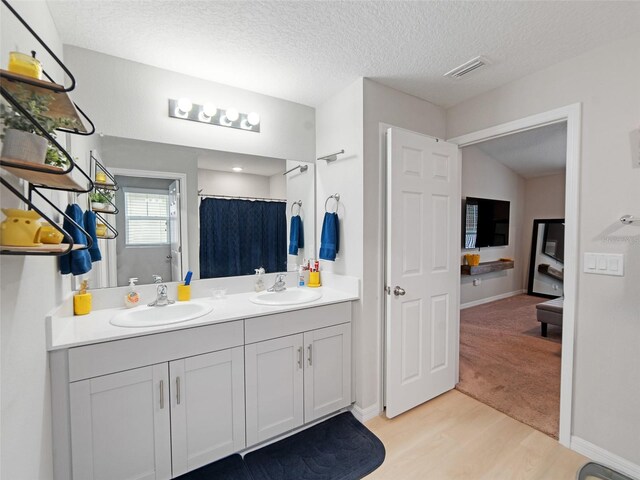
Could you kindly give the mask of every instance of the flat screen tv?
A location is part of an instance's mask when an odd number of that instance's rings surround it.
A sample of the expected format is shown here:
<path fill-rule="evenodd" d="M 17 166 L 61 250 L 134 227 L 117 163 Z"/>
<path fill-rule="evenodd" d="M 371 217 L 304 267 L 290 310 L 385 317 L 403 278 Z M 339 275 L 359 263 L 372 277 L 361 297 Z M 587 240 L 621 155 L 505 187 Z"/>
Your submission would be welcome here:
<path fill-rule="evenodd" d="M 467 197 L 464 203 L 463 234 L 463 248 L 474 248 L 504 246 L 508 245 L 509 237 L 510 202 L 506 201 L 471 197 Z"/>

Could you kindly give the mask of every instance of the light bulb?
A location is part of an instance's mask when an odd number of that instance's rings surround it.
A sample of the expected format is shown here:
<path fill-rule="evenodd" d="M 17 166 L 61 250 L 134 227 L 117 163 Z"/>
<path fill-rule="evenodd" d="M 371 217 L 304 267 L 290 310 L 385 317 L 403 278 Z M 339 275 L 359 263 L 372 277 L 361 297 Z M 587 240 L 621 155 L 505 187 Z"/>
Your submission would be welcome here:
<path fill-rule="evenodd" d="M 184 114 L 189 113 L 191 110 L 193 105 L 192 104 L 191 100 L 188 98 L 180 98 L 177 102 L 177 107 L 180 112 Z"/>
<path fill-rule="evenodd" d="M 240 172 L 244 169 L 242 167 L 236 166 L 237 167 L 232 167 L 232 170 L 235 172 Z"/>
<path fill-rule="evenodd" d="M 212 103 L 205 103 L 202 108 L 202 112 L 205 116 L 210 117 L 212 117 L 216 115 L 217 111 L 217 107 Z"/>
<path fill-rule="evenodd" d="M 234 108 L 229 108 L 228 110 L 227 108 L 225 115 L 228 121 L 233 122 L 237 121 L 239 117 L 239 111 Z"/>
<path fill-rule="evenodd" d="M 252 112 L 247 115 L 247 119 L 248 123 L 252 126 L 257 126 L 260 122 L 260 118 L 259 114 L 255 112 Z"/>

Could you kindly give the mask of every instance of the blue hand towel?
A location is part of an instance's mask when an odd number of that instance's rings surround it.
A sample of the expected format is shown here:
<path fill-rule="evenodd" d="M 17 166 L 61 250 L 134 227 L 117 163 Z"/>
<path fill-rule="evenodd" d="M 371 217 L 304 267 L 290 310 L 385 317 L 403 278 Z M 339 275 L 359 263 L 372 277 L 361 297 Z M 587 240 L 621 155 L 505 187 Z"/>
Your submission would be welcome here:
<path fill-rule="evenodd" d="M 304 248 L 304 238 L 302 220 L 299 214 L 291 217 L 290 233 L 289 254 L 292 255 L 298 255 L 298 248 Z"/>
<path fill-rule="evenodd" d="M 74 251 L 60 257 L 60 270 L 62 274 L 83 275 L 91 270 L 91 258 L 87 249 Z M 85 234 L 79 229 L 73 225 L 65 218 L 63 224 L 63 228 L 72 238 L 75 244 L 86 244 L 87 240 Z M 76 204 L 69 204 L 64 213 L 71 218 L 79 225 L 83 225 L 83 214 L 81 208 Z"/>
<path fill-rule="evenodd" d="M 92 263 L 98 261 L 102 259 L 101 253 L 99 249 L 97 237 L 96 232 L 96 214 L 92 211 L 88 210 L 84 212 L 83 221 L 83 225 L 85 230 L 91 237 L 93 241 L 92 247 L 88 249 L 90 257 Z"/>
<path fill-rule="evenodd" d="M 321 236 L 321 243 L 319 255 L 320 259 L 334 261 L 339 250 L 339 219 L 337 213 L 325 212 Z"/>

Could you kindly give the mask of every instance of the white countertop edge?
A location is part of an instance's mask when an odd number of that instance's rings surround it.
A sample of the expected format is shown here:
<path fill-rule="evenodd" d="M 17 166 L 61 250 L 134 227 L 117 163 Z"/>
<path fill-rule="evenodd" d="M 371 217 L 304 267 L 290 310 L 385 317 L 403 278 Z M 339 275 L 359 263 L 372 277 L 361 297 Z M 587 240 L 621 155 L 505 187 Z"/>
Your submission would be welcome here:
<path fill-rule="evenodd" d="M 208 315 L 188 321 L 174 324 L 136 328 L 117 327 L 110 324 L 109 320 L 117 313 L 125 310 L 125 307 L 97 310 L 85 316 L 61 315 L 62 307 L 53 310 L 46 316 L 47 350 L 52 351 L 87 345 L 174 331 L 197 327 L 306 309 L 350 301 L 359 300 L 359 294 L 353 291 L 347 292 L 321 286 L 318 290 L 322 292 L 322 298 L 309 303 L 297 305 L 269 306 L 252 304 L 248 299 L 256 293 L 252 292 L 227 295 L 226 300 L 214 300 L 210 298 L 192 298 L 193 301 L 211 302 L 214 306 L 214 311 Z M 221 310 L 232 310 L 226 315 L 219 316 Z"/>

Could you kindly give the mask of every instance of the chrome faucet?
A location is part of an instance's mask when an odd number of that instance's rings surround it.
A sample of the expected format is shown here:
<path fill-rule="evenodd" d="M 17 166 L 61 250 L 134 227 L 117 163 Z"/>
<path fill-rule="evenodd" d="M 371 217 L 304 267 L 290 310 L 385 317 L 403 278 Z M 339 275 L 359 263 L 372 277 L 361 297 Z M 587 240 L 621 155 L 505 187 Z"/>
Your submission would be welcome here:
<path fill-rule="evenodd" d="M 274 285 L 268 289 L 266 290 L 269 292 L 281 292 L 285 290 L 286 290 L 285 278 L 285 274 L 278 274 L 275 281 Z"/>
<path fill-rule="evenodd" d="M 166 284 L 162 283 L 162 278 L 158 275 L 153 275 L 154 283 L 158 285 L 157 288 L 157 296 L 156 300 L 148 304 L 148 306 L 156 306 L 160 307 L 169 305 L 175 303 L 175 301 L 169 299 L 167 294 L 168 288 Z"/>

